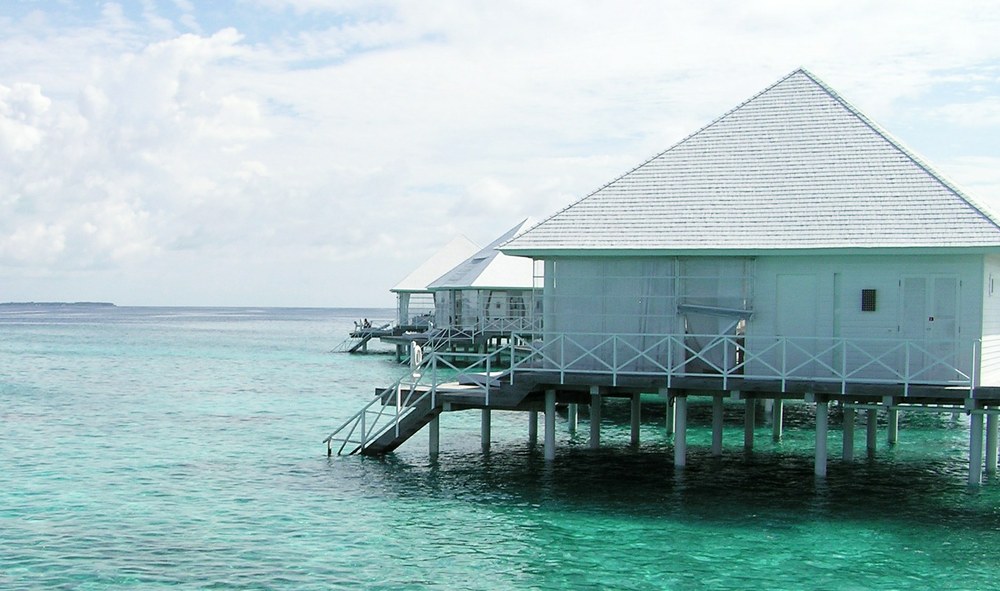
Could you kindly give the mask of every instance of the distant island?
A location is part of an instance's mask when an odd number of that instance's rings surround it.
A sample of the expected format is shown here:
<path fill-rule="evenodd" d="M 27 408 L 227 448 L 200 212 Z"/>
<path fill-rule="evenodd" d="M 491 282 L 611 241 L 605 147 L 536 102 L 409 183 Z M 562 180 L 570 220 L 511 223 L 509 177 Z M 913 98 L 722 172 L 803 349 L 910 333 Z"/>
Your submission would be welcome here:
<path fill-rule="evenodd" d="M 116 307 L 115 303 L 103 302 L 2 302 L 0 307 L 88 307 Z"/>

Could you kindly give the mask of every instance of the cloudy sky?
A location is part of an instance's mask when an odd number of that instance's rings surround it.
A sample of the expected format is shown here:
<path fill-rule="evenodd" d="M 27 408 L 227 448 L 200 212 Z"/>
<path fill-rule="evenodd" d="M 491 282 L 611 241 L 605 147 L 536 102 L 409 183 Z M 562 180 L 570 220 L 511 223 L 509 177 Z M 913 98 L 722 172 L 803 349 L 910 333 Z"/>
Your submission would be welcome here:
<path fill-rule="evenodd" d="M 393 305 L 388 289 L 457 233 L 484 245 L 526 216 L 545 217 L 676 142 L 800 66 L 808 68 L 975 197 L 1000 209 L 1000 3 L 991 1 L 816 1 L 704 2 L 564 0 L 547 1 L 161 0 L 127 2 L 4 0 L 0 8 L 0 301 L 97 300 L 133 305 L 367 306 Z"/>

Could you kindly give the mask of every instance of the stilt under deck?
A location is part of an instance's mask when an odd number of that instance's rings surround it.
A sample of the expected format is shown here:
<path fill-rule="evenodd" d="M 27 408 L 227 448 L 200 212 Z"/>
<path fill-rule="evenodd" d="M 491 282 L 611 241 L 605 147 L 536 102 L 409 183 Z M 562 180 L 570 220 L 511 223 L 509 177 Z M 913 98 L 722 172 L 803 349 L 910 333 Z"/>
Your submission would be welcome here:
<path fill-rule="evenodd" d="M 537 413 L 544 414 L 544 456 L 548 461 L 556 458 L 555 407 L 589 405 L 590 447 L 601 446 L 601 409 L 606 398 L 628 398 L 631 403 L 631 444 L 639 445 L 640 394 L 658 392 L 667 405 L 667 430 L 673 430 L 674 463 L 678 468 L 687 464 L 688 399 L 709 398 L 713 407 L 711 452 L 714 456 L 722 455 L 722 407 L 726 399 L 745 403 L 744 448 L 749 451 L 753 447 L 758 401 L 768 400 L 775 441 L 781 437 L 784 401 L 797 400 L 816 407 L 815 475 L 824 478 L 828 469 L 827 441 L 830 402 L 843 408 L 843 462 L 853 462 L 855 414 L 860 410 L 867 423 L 867 450 L 870 457 L 876 452 L 879 409 L 887 418 L 887 441 L 893 444 L 898 437 L 898 411 L 966 412 L 971 414 L 969 483 L 980 483 L 984 471 L 992 475 L 997 469 L 997 416 L 1000 412 L 1000 388 L 957 388 L 937 386 L 870 384 L 853 383 L 847 386 L 792 380 L 781 381 L 699 378 L 674 378 L 670 388 L 663 388 L 661 380 L 602 374 L 564 374 L 536 370 L 524 373 L 506 371 L 467 375 L 455 382 L 424 385 L 402 381 L 391 388 L 378 390 L 374 402 L 326 441 L 331 455 L 336 441 L 342 444 L 337 453 L 383 454 L 391 452 L 426 425 L 430 423 L 430 454 L 439 453 L 438 417 L 445 412 L 476 409 L 482 411 L 483 451 L 489 450 L 491 410 L 521 411 L 530 413 L 529 436 L 534 443 L 537 437 Z M 570 413 L 570 420 L 575 424 L 575 413 Z"/>

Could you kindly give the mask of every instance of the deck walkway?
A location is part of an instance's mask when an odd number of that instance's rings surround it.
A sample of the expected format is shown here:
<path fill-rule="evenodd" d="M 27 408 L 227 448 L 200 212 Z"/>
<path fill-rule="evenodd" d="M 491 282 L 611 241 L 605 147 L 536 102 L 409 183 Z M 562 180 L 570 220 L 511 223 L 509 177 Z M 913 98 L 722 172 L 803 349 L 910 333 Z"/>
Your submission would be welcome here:
<path fill-rule="evenodd" d="M 1000 412 L 1000 387 L 971 386 L 971 382 L 919 382 L 906 373 L 898 383 L 883 379 L 868 381 L 855 377 L 805 379 L 787 375 L 780 378 L 741 375 L 735 371 L 695 373 L 685 370 L 685 362 L 667 368 L 673 372 L 629 372 L 614 364 L 592 372 L 572 369 L 581 357 L 557 367 L 535 347 L 514 345 L 485 354 L 428 352 L 422 364 L 388 388 L 377 388 L 372 401 L 325 440 L 330 454 L 338 443 L 337 453 L 376 455 L 391 452 L 427 425 L 431 425 L 431 453 L 437 453 L 437 418 L 444 412 L 479 409 L 483 412 L 484 450 L 488 440 L 490 410 L 513 410 L 546 415 L 546 459 L 555 457 L 553 427 L 555 406 L 588 404 L 598 419 L 591 424 L 591 445 L 600 444 L 600 408 L 603 397 L 630 398 L 633 403 L 633 436 L 637 444 L 640 394 L 660 394 L 668 408 L 668 430 L 674 434 L 675 465 L 686 464 L 686 412 L 688 397 L 699 397 L 713 401 L 713 453 L 721 453 L 722 428 L 721 411 L 723 399 L 746 401 L 746 448 L 752 448 L 756 402 L 763 399 L 773 411 L 776 438 L 781 436 L 781 405 L 790 399 L 816 405 L 816 475 L 826 475 L 829 403 L 839 404 L 845 411 L 844 440 L 852 442 L 855 411 L 867 412 L 870 450 L 873 445 L 874 412 L 883 408 L 889 415 L 889 442 L 895 442 L 899 410 L 917 409 L 934 412 L 963 412 L 971 415 L 969 483 L 979 483 L 985 456 L 987 472 L 996 472 L 998 416 Z M 854 456 L 845 443 L 844 460 Z"/>

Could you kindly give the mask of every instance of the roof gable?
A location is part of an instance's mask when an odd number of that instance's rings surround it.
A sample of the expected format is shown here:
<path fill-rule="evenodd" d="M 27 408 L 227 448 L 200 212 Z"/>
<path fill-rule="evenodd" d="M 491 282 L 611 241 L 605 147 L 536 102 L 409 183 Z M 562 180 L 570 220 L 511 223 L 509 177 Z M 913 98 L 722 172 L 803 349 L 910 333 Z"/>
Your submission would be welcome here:
<path fill-rule="evenodd" d="M 426 292 L 429 284 L 442 274 L 449 270 L 475 252 L 479 247 L 466 237 L 461 235 L 454 238 L 396 285 L 389 290 L 393 292 Z"/>
<path fill-rule="evenodd" d="M 497 247 L 514 238 L 534 224 L 532 218 L 527 218 L 506 232 L 491 243 L 434 281 L 427 287 L 431 290 L 472 288 L 515 289 L 530 289 L 533 285 L 533 261 L 520 257 L 509 256 L 499 251 Z"/>
<path fill-rule="evenodd" d="M 515 254 L 560 250 L 758 251 L 762 250 L 977 247 L 1000 247 L 1000 226 L 985 209 L 977 205 L 815 77 L 801 68 L 644 164 L 575 203 L 503 246 L 503 251 Z"/>

